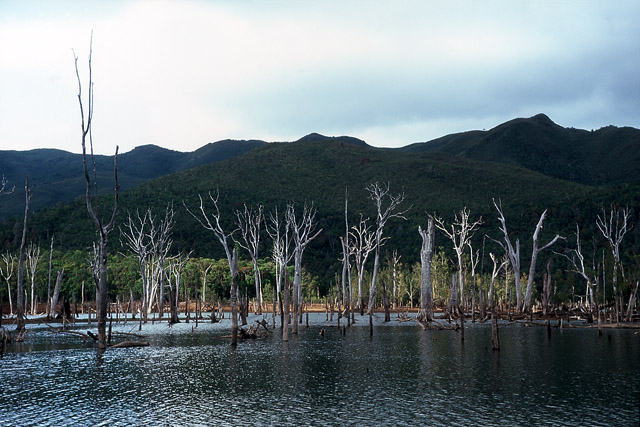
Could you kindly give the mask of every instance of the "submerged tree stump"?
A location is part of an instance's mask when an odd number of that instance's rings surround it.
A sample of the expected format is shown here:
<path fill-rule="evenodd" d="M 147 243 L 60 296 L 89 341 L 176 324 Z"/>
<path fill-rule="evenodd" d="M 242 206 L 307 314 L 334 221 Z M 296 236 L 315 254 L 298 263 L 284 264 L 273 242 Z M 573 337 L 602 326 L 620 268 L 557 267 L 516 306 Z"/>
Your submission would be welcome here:
<path fill-rule="evenodd" d="M 495 314 L 495 308 L 491 311 L 492 333 L 492 349 L 495 351 L 499 351 L 500 349 L 498 330 L 498 327 L 497 318 Z"/>

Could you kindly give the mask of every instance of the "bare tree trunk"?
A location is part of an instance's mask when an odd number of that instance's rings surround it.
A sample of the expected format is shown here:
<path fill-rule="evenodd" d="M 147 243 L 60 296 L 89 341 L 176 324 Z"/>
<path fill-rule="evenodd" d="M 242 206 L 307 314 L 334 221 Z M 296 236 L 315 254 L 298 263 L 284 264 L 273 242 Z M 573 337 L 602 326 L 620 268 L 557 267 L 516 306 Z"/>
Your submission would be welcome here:
<path fill-rule="evenodd" d="M 557 235 L 548 243 L 540 249 L 538 246 L 538 242 L 539 234 L 542 229 L 544 220 L 546 216 L 547 210 L 545 209 L 540 218 L 533 235 L 533 245 L 532 254 L 525 296 L 522 311 L 527 312 L 531 309 L 531 302 L 537 257 L 541 251 L 553 245 L 557 240 L 561 239 L 565 240 L 563 236 Z"/>
<path fill-rule="evenodd" d="M 382 280 L 383 302 L 384 311 L 385 315 L 384 319 L 385 323 L 390 321 L 390 305 L 389 296 L 387 292 L 387 284 L 385 279 Z"/>
<path fill-rule="evenodd" d="M 10 280 L 13 275 L 16 260 L 14 256 L 8 252 L 6 254 L 2 254 L 2 260 L 4 264 L 5 268 L 0 269 L 0 273 L 6 281 L 7 285 L 8 296 L 10 309 L 10 314 L 13 315 L 13 306 Z"/>
<path fill-rule="evenodd" d="M 257 308 L 257 314 L 262 316 L 262 309 L 263 301 L 261 291 L 262 290 L 259 270 L 258 265 L 258 261 L 260 234 L 260 227 L 263 220 L 263 206 L 260 204 L 256 210 L 250 209 L 245 204 L 244 211 L 236 211 L 236 222 L 242 238 L 243 239 L 235 241 L 249 253 L 253 263 Z"/>
<path fill-rule="evenodd" d="M 613 294 L 615 305 L 616 324 L 619 322 L 620 312 L 618 308 L 618 300 L 617 271 L 620 260 L 620 252 L 619 248 L 624 236 L 628 230 L 627 225 L 629 214 L 629 209 L 614 209 L 612 206 L 609 218 L 607 220 L 607 214 L 604 208 L 602 217 L 598 214 L 596 225 L 610 245 L 612 255 L 614 260 L 613 267 L 613 275 L 612 280 Z"/>
<path fill-rule="evenodd" d="M 287 208 L 287 221 L 291 228 L 295 246 L 294 257 L 294 268 L 293 301 L 294 319 L 292 327 L 292 333 L 297 335 L 298 329 L 298 316 L 302 316 L 301 308 L 302 284 L 302 259 L 303 253 L 309 243 L 319 235 L 322 230 L 314 231 L 317 224 L 315 220 L 316 210 L 313 206 L 309 207 L 305 205 L 300 220 L 296 218 L 294 205 L 290 204 Z"/>
<path fill-rule="evenodd" d="M 420 225 L 418 231 L 422 238 L 421 257 L 421 296 L 420 311 L 417 318 L 421 325 L 424 327 L 433 320 L 433 296 L 431 278 L 431 263 L 433 258 L 435 234 L 434 217 L 426 212 L 428 225 L 426 230 L 423 230 Z"/>
<path fill-rule="evenodd" d="M 495 313 L 495 304 L 491 303 L 491 311 L 492 333 L 492 348 L 495 352 L 500 350 L 499 336 L 498 331 L 498 326 L 497 317 Z"/>
<path fill-rule="evenodd" d="M 40 247 L 32 242 L 30 242 L 27 251 L 27 260 L 28 268 L 27 272 L 31 283 L 31 293 L 30 314 L 35 315 L 37 311 L 36 295 L 35 290 L 35 275 L 37 270 L 37 266 L 41 255 Z"/>
<path fill-rule="evenodd" d="M 407 219 L 404 215 L 408 210 L 400 211 L 396 211 L 404 200 L 406 194 L 402 193 L 394 196 L 390 192 L 390 184 L 382 185 L 377 182 L 366 186 L 366 189 L 369 193 L 370 197 L 375 203 L 377 210 L 375 240 L 375 246 L 374 263 L 371 282 L 368 308 L 369 314 L 373 313 L 375 302 L 377 279 L 379 264 L 380 248 L 383 243 L 383 238 L 384 226 L 390 218 L 396 218 Z M 383 205 L 388 198 L 388 204 L 385 208 Z"/>
<path fill-rule="evenodd" d="M 454 249 L 456 253 L 458 264 L 458 272 L 459 300 L 464 310 L 465 305 L 464 296 L 464 291 L 463 258 L 465 246 L 471 247 L 470 240 L 478 226 L 482 224 L 482 218 L 470 224 L 469 219 L 470 212 L 465 206 L 459 213 L 455 213 L 454 219 L 450 231 L 441 218 L 434 217 L 436 227 L 452 241 Z"/>
<path fill-rule="evenodd" d="M 24 315 L 25 311 L 24 304 L 25 299 L 24 296 L 24 271 L 25 251 L 27 227 L 28 222 L 29 206 L 31 195 L 28 184 L 28 176 L 25 180 L 25 211 L 24 216 L 22 237 L 19 252 L 17 282 L 17 322 L 16 331 L 19 338 L 23 337 L 25 332 L 25 320 Z"/>
<path fill-rule="evenodd" d="M 452 276 L 449 294 L 448 308 L 449 316 L 452 317 L 456 315 L 456 311 L 458 306 L 457 301 L 457 274 L 454 273 Z"/>
<path fill-rule="evenodd" d="M 92 132 L 93 101 L 92 60 L 92 41 L 91 39 L 89 59 L 89 79 L 88 110 L 86 124 L 82 96 L 81 83 L 77 63 L 78 57 L 74 54 L 76 74 L 79 89 L 78 98 L 80 108 L 82 128 L 82 144 L 83 166 L 86 184 L 85 199 L 88 212 L 97 230 L 99 237 L 98 249 L 99 259 L 98 265 L 97 298 L 96 304 L 98 331 L 98 347 L 102 349 L 106 348 L 106 315 L 107 293 L 107 251 L 108 235 L 113 227 L 117 211 L 118 203 L 119 187 L 117 171 L 117 164 L 118 148 L 116 147 L 114 162 L 114 179 L 115 183 L 114 202 L 110 220 L 106 224 L 97 217 L 97 198 L 92 203 L 92 183 L 87 165 L 86 140 L 88 135 L 91 152 L 91 158 L 93 166 L 93 185 L 97 188 L 96 177 L 96 169 L 93 155 Z"/>
<path fill-rule="evenodd" d="M 629 298 L 629 302 L 627 308 L 626 321 L 630 323 L 632 319 L 632 315 L 635 308 L 636 302 L 636 297 L 639 285 L 639 281 L 636 281 L 636 285 L 631 293 Z"/>
<path fill-rule="evenodd" d="M 56 281 L 52 298 L 51 307 L 51 311 L 52 317 L 55 316 L 56 311 L 59 297 L 59 293 L 63 275 L 64 273 L 64 269 L 60 271 L 58 271 Z"/>
<path fill-rule="evenodd" d="M 289 306 L 290 284 L 289 274 L 284 275 L 284 285 L 283 294 L 284 292 L 283 301 L 284 299 L 283 308 L 282 335 L 282 340 L 286 343 L 289 339 Z"/>
<path fill-rule="evenodd" d="M 514 275 L 516 298 L 518 309 L 519 311 L 522 304 L 522 295 L 520 271 L 521 266 L 520 261 L 520 248 L 519 239 L 515 239 L 515 249 L 511 242 L 506 226 L 506 221 L 500 204 L 500 206 L 493 200 L 494 205 L 499 213 L 499 220 L 501 224 L 501 230 L 504 236 L 504 243 L 494 240 L 504 249 L 508 256 Z"/>
<path fill-rule="evenodd" d="M 543 278 L 543 291 L 542 300 L 543 316 L 547 316 L 549 312 L 551 303 L 551 274 L 550 270 L 551 266 L 551 261 L 548 261 L 547 264 L 546 271 Z"/>
<path fill-rule="evenodd" d="M 47 319 L 51 317 L 51 283 L 52 265 L 52 261 L 54 242 L 54 238 L 52 235 L 50 247 L 49 266 L 48 271 L 47 294 L 46 315 Z"/>
<path fill-rule="evenodd" d="M 238 257 L 236 249 L 234 248 L 232 253 L 231 264 L 232 282 L 231 287 L 230 298 L 232 322 L 232 339 L 231 344 L 234 348 L 237 344 L 238 330 L 237 308 L 238 282 Z"/>

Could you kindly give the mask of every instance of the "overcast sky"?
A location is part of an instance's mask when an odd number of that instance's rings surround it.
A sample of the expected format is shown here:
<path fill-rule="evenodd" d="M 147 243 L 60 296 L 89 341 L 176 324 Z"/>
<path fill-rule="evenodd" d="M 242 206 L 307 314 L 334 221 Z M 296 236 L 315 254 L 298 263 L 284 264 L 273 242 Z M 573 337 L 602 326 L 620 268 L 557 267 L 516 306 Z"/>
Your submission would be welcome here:
<path fill-rule="evenodd" d="M 489 128 L 516 117 L 527 117 L 543 112 L 561 126 L 594 129 L 608 125 L 640 127 L 640 1 L 374 1 L 112 1 L 0 0 L 0 150 L 56 148 L 79 153 L 81 149 L 78 92 L 72 49 L 77 53 L 86 95 L 89 40 L 93 28 L 93 72 L 95 104 L 93 136 L 96 153 L 112 154 L 118 144 L 122 153 L 147 143 L 181 151 L 192 151 L 208 143 L 227 138 L 290 142 L 312 132 L 360 137 L 373 146 L 402 146 L 465 130 Z"/>

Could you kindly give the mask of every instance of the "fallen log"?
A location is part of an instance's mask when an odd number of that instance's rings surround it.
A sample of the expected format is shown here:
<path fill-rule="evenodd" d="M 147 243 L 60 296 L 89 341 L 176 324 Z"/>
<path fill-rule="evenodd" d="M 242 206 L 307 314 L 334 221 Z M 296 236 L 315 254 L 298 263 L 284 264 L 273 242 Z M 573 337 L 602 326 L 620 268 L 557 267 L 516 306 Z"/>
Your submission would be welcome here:
<path fill-rule="evenodd" d="M 135 347 L 139 347 L 150 346 L 149 342 L 145 341 L 124 341 L 110 346 L 110 348 L 122 348 Z"/>

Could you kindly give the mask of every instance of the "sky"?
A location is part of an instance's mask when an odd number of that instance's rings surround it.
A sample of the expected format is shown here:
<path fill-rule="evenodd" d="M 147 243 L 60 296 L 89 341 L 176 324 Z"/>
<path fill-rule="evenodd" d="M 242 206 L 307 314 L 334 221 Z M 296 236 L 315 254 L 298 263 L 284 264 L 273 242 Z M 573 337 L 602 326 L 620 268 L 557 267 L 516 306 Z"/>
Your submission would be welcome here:
<path fill-rule="evenodd" d="M 544 113 L 561 126 L 594 130 L 607 125 L 640 127 L 640 1 L 539 0 L 477 1 L 381 0 L 309 1 L 67 0 L 0 0 L 0 151 L 52 148 L 81 153 L 81 122 L 74 59 L 76 53 L 86 103 L 90 38 L 93 30 L 92 72 L 94 92 L 93 141 L 96 154 L 113 154 L 117 145 L 122 154 L 146 143 L 185 152 L 222 139 L 259 139 L 267 141 L 294 141 L 314 131 L 329 136 L 350 135 L 378 147 L 399 147 L 462 131 L 491 128 L 510 119 Z"/>

